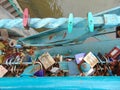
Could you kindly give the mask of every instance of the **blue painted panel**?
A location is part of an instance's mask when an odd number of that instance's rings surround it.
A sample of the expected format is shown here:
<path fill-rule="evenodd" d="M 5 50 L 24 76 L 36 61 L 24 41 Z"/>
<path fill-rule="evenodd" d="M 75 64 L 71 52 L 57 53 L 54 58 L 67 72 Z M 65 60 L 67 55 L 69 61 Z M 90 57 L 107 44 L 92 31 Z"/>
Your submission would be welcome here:
<path fill-rule="evenodd" d="M 21 89 L 19 90 L 24 89 L 37 89 L 46 90 L 50 89 L 55 90 L 53 89 L 58 90 L 63 90 L 67 89 L 72 90 L 70 89 L 74 90 L 78 89 L 79 90 L 86 90 L 90 89 L 99 90 L 119 90 L 120 86 L 119 84 L 120 82 L 120 77 L 114 77 L 110 76 L 112 77 L 49 77 L 33 78 L 26 77 L 18 78 L 1 78 L 0 81 L 0 88 L 1 90 L 8 89 L 16 90 Z"/>

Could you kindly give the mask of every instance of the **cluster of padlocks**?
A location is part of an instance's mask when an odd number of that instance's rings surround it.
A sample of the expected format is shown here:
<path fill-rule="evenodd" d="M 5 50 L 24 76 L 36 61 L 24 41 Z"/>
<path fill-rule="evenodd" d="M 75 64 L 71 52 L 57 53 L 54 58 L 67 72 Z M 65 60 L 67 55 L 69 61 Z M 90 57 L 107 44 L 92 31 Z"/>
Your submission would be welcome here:
<path fill-rule="evenodd" d="M 36 47 L 32 47 L 22 46 L 22 48 L 15 47 L 12 42 L 15 42 L 14 40 L 11 42 L 5 41 L 0 41 L 0 77 L 22 77 L 26 76 L 31 77 L 36 76 L 34 77 L 59 76 L 119 76 L 120 74 L 120 61 L 119 63 L 120 57 L 120 48 L 117 46 L 116 46 L 109 52 L 104 55 L 102 55 L 99 51 L 97 55 L 96 55 L 92 52 L 91 51 L 87 53 L 80 53 L 76 54 L 73 58 L 68 57 L 64 57 L 64 55 L 59 55 L 59 54 L 55 56 L 51 56 L 49 52 L 46 52 L 41 55 L 37 57 L 34 54 Z"/>

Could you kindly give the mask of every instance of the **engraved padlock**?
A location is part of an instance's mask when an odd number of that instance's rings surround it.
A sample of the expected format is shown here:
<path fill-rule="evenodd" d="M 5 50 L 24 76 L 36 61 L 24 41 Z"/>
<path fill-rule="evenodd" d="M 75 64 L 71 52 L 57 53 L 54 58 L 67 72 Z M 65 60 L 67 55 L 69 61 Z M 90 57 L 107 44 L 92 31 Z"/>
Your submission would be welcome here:
<path fill-rule="evenodd" d="M 45 53 L 39 57 L 38 56 L 39 61 L 43 64 L 44 68 L 47 69 L 52 66 L 55 62 L 51 55 L 47 52 L 48 53 Z"/>
<path fill-rule="evenodd" d="M 89 65 L 93 68 L 98 62 L 98 60 L 95 55 L 91 52 L 90 52 L 82 59 L 89 64 L 91 64 Z"/>
<path fill-rule="evenodd" d="M 115 59 L 120 55 L 120 48 L 117 46 L 113 48 L 107 55 L 107 56 L 112 58 Z"/>

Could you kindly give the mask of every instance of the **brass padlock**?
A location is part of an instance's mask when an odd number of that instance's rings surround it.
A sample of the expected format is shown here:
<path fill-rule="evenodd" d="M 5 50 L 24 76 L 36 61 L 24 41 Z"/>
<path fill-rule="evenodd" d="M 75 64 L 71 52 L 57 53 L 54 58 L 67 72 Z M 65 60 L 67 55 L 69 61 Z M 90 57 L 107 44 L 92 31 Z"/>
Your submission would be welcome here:
<path fill-rule="evenodd" d="M 45 53 L 39 57 L 38 56 L 39 61 L 43 64 L 44 68 L 47 69 L 55 63 L 55 62 L 51 55 L 47 52 L 48 53 Z"/>

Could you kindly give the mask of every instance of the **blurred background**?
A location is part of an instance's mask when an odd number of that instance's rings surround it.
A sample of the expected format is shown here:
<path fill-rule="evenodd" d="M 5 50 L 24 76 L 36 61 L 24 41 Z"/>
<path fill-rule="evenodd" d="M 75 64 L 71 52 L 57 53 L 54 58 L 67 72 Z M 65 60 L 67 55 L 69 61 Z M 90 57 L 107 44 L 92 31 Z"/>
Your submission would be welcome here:
<path fill-rule="evenodd" d="M 109 9 L 113 7 L 120 6 L 120 0 L 17 0 L 22 8 L 28 7 L 29 8 L 31 17 L 38 17 L 42 18 L 47 17 L 57 17 L 55 18 L 60 17 L 68 17 L 69 13 L 74 13 L 74 16 L 78 16 L 85 17 L 87 14 L 87 12 L 92 11 L 90 12 L 96 13 L 104 10 Z"/>
<path fill-rule="evenodd" d="M 56 18 L 61 17 L 68 17 L 70 12 L 74 14 L 74 16 L 79 17 L 86 17 L 88 12 L 90 11 L 94 13 L 92 14 L 103 11 L 107 9 L 114 8 L 112 7 L 120 6 L 120 0 L 17 0 L 20 5 L 22 9 L 27 8 L 25 7 L 29 8 L 30 16 L 31 17 L 45 18 L 46 17 L 52 17 Z M 39 32 L 46 30 L 47 29 L 42 28 L 40 29 L 35 29 Z"/>

